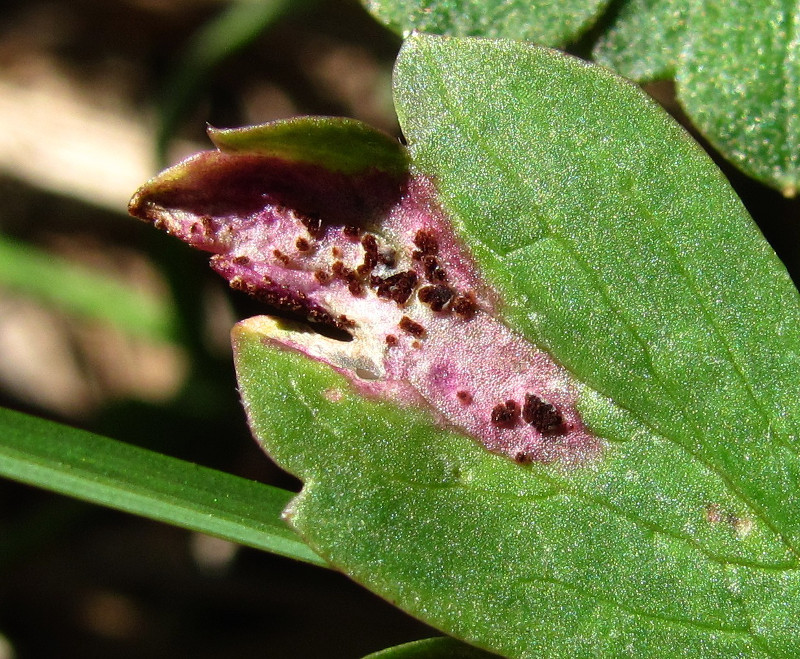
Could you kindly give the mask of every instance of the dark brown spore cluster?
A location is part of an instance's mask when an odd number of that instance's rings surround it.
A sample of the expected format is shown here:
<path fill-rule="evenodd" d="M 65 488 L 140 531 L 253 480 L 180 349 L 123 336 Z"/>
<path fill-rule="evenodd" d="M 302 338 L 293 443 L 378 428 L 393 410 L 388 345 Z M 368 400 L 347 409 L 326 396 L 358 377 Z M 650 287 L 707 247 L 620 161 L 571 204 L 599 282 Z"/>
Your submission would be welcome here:
<path fill-rule="evenodd" d="M 512 429 L 518 424 L 520 417 L 520 406 L 515 400 L 508 400 L 503 403 L 499 404 L 493 408 L 491 415 L 492 424 L 499 428 L 508 429 Z"/>
<path fill-rule="evenodd" d="M 316 214 L 309 214 L 307 215 L 300 215 L 299 218 L 311 237 L 318 240 L 325 236 L 325 226 L 320 216 Z"/>
<path fill-rule="evenodd" d="M 458 291 L 449 284 L 448 274 L 439 259 L 440 246 L 436 234 L 429 230 L 419 229 L 407 249 L 413 266 L 405 270 L 392 272 L 398 260 L 396 253 L 381 243 L 379 236 L 358 226 L 344 224 L 341 228 L 343 237 L 352 243 L 359 243 L 363 250 L 362 261 L 356 264 L 345 263 L 343 249 L 337 245 L 331 246 L 331 262 L 329 267 L 316 268 L 312 273 L 318 284 L 327 285 L 334 281 L 343 281 L 352 297 L 363 297 L 369 288 L 380 298 L 393 302 L 399 307 L 405 307 L 415 293 L 420 302 L 439 314 L 453 314 L 464 320 L 472 319 L 478 308 L 476 297 L 471 291 Z M 335 317 L 303 294 L 267 279 L 260 285 L 248 283 L 236 276 L 231 283 L 233 287 L 245 291 L 261 300 L 291 313 L 303 315 L 312 322 L 321 323 L 340 329 L 352 328 L 355 324 L 344 316 Z M 296 237 L 290 254 L 275 248 L 270 255 L 284 267 L 302 268 L 305 259 L 318 252 L 318 243 L 331 229 L 318 214 L 296 214 L 307 233 Z M 398 325 L 402 332 L 418 339 L 426 335 L 425 326 L 404 315 Z M 247 265 L 249 259 L 245 256 L 236 256 L 234 262 L 238 265 Z M 391 347 L 398 344 L 398 336 L 386 338 L 387 345 Z"/>
<path fill-rule="evenodd" d="M 230 285 L 233 289 L 242 291 L 267 304 L 292 314 L 304 317 L 312 323 L 316 323 L 343 330 L 350 329 L 353 323 L 343 315 L 336 318 L 326 310 L 308 298 L 306 294 L 295 291 L 283 285 L 277 284 L 270 279 L 266 277 L 260 286 L 246 281 L 240 277 L 235 277 L 230 281 Z"/>
<path fill-rule="evenodd" d="M 471 319 L 477 310 L 477 302 L 473 292 L 459 292 L 449 286 L 447 273 L 438 260 L 439 243 L 433 232 L 422 229 L 416 232 L 411 249 L 411 259 L 416 265 L 410 269 L 384 276 L 373 273 L 380 264 L 390 269 L 396 265 L 396 254 L 392 251 L 381 247 L 376 235 L 356 226 L 345 225 L 342 229 L 343 236 L 353 242 L 359 242 L 363 250 L 363 261 L 354 268 L 348 267 L 342 260 L 342 250 L 334 245 L 332 249 L 333 262 L 329 270 L 315 269 L 314 276 L 319 283 L 325 285 L 334 280 L 343 281 L 353 296 L 362 297 L 367 287 L 371 288 L 378 297 L 393 302 L 401 307 L 405 306 L 416 291 L 419 300 L 437 313 L 452 313 L 465 320 Z M 326 228 L 318 216 L 300 216 L 302 223 L 308 232 L 309 238 L 301 236 L 296 239 L 295 245 L 299 254 L 296 258 L 314 250 L 313 242 L 326 234 Z M 420 323 L 404 317 L 399 326 L 402 331 L 420 339 L 427 332 Z M 278 250 L 273 250 L 273 256 L 284 265 L 288 265 L 294 261 Z M 390 346 L 397 343 L 389 342 Z"/>
<path fill-rule="evenodd" d="M 522 410 L 522 417 L 524 421 L 535 428 L 544 435 L 548 435 L 563 434 L 566 430 L 562 414 L 551 404 L 544 401 L 534 394 L 526 394 Z"/>
<path fill-rule="evenodd" d="M 516 427 L 520 419 L 534 428 L 543 435 L 562 435 L 568 430 L 564 421 L 563 416 L 553 405 L 544 401 L 534 394 L 527 393 L 521 407 L 515 400 L 508 400 L 495 406 L 492 410 L 491 417 L 492 424 L 498 428 L 509 429 Z"/>
<path fill-rule="evenodd" d="M 385 278 L 374 276 L 370 277 L 370 283 L 376 290 L 378 297 L 394 301 L 401 306 L 407 302 L 413 292 L 418 280 L 418 275 L 412 270 L 397 273 Z"/>
<path fill-rule="evenodd" d="M 433 311 L 447 313 L 451 312 L 464 319 L 472 318 L 477 309 L 477 303 L 473 293 L 469 292 L 465 293 L 458 292 L 448 285 L 448 277 L 447 273 L 438 260 L 439 248 L 438 240 L 432 232 L 422 229 L 416 232 L 413 242 L 417 249 L 412 252 L 412 260 L 419 263 L 422 270 L 422 274 L 427 284 L 419 289 L 418 294 L 419 300 L 430 307 Z"/>
<path fill-rule="evenodd" d="M 424 336 L 426 332 L 424 327 L 419 323 L 406 316 L 403 316 L 398 325 L 403 331 L 416 338 L 420 338 Z"/>

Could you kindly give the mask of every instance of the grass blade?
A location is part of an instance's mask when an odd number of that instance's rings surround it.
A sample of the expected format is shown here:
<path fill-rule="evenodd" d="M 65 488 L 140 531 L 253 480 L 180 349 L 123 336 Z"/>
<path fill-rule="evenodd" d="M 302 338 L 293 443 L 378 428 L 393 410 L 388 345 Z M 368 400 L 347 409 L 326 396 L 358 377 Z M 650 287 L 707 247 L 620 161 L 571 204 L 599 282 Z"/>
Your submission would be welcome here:
<path fill-rule="evenodd" d="M 0 475 L 84 500 L 165 522 L 320 566 L 326 565 L 280 519 L 281 512 L 292 496 L 290 492 L 136 447 L 111 439 L 6 409 L 0 408 Z"/>
<path fill-rule="evenodd" d="M 0 236 L 0 286 L 57 307 L 71 313 L 107 322 L 130 334 L 163 341 L 174 341 L 176 334 L 176 319 L 170 305 L 148 296 L 106 276 L 21 242 Z"/>

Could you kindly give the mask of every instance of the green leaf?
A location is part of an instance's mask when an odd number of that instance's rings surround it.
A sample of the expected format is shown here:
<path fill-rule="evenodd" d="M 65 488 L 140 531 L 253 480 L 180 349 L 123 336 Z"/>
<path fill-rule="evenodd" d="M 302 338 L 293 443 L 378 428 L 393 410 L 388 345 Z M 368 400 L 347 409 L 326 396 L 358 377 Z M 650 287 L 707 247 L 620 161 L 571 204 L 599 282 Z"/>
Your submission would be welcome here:
<path fill-rule="evenodd" d="M 443 637 L 438 637 L 416 641 L 393 647 L 369 655 L 363 659 L 489 659 L 495 656 L 484 652 L 476 648 L 465 645 L 451 638 Z"/>
<path fill-rule="evenodd" d="M 117 328 L 128 333 L 162 341 L 175 340 L 177 321 L 174 309 L 169 304 L 134 290 L 118 281 L 69 261 L 44 252 L 32 246 L 0 236 L 0 285 L 7 289 L 57 307 L 70 313 L 113 324 Z"/>
<path fill-rule="evenodd" d="M 682 61 L 676 76 L 679 98 L 697 127 L 731 162 L 747 174 L 777 188 L 787 196 L 795 196 L 800 180 L 800 46 L 795 25 L 800 19 L 800 11 L 796 5 L 772 0 L 756 3 L 738 0 L 724 4 L 705 1 L 692 7 Z"/>
<path fill-rule="evenodd" d="M 220 130 L 209 128 L 209 135 L 216 146 L 223 152 L 233 154 L 253 154 L 261 156 L 279 158 L 293 162 L 313 164 L 334 172 L 356 174 L 372 168 L 399 175 L 408 169 L 408 160 L 396 139 L 359 121 L 343 118 L 321 117 L 300 117 L 292 119 L 272 122 L 261 126 Z"/>
<path fill-rule="evenodd" d="M 414 31 L 455 36 L 472 36 L 520 39 L 550 46 L 562 46 L 575 40 L 592 25 L 608 4 L 610 0 L 566 0 L 557 3 L 525 0 L 425 0 L 362 0 L 369 11 L 380 21 L 399 34 L 407 35 Z"/>
<path fill-rule="evenodd" d="M 601 454 L 582 465 L 519 464 L 489 452 L 466 435 L 437 426 L 427 410 L 357 394 L 348 378 L 320 362 L 275 346 L 264 320 L 246 321 L 234 333 L 238 374 L 253 429 L 272 456 L 306 483 L 287 513 L 291 523 L 319 554 L 369 588 L 451 635 L 507 656 L 794 656 L 800 650 L 798 552 L 800 541 L 800 399 L 800 299 L 789 278 L 716 167 L 677 125 L 635 87 L 602 69 L 563 55 L 519 43 L 448 39 L 420 35 L 407 40 L 396 66 L 396 102 L 415 168 L 436 180 L 441 202 L 487 277 L 504 298 L 503 316 L 516 331 L 547 350 L 577 378 L 582 419 L 603 441 Z"/>
<path fill-rule="evenodd" d="M 5 409 L 0 408 L 0 475 L 87 501 L 143 516 L 317 565 L 327 565 L 309 549 L 279 518 L 292 493 L 86 432 Z"/>
<path fill-rule="evenodd" d="M 800 45 L 793 27 L 800 17 L 796 6 L 773 0 L 755 3 L 744 0 L 722 3 L 705 0 L 628 0 L 622 8 L 615 26 L 598 44 L 595 55 L 599 61 L 638 81 L 675 75 L 678 97 L 692 121 L 704 135 L 724 156 L 745 173 L 791 196 L 797 192 L 800 168 L 800 122 L 797 111 L 800 94 Z"/>
<path fill-rule="evenodd" d="M 691 0 L 626 0 L 622 4 L 610 28 L 604 33 L 595 46 L 593 54 L 596 61 L 614 69 L 626 77 L 642 82 L 670 78 L 674 75 L 682 46 L 687 14 Z"/>

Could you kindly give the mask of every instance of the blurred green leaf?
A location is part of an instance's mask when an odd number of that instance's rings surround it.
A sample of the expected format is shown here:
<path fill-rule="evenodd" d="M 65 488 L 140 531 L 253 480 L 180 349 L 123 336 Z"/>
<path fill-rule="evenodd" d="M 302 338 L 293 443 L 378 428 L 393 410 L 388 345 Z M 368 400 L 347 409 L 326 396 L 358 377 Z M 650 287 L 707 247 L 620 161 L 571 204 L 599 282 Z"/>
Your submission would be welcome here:
<path fill-rule="evenodd" d="M 406 36 L 414 31 L 455 36 L 469 36 L 522 39 L 549 46 L 562 46 L 575 40 L 592 25 L 611 0 L 566 0 L 557 3 L 532 0 L 394 0 L 361 0 L 367 9 L 380 21 L 399 34 Z"/>
<path fill-rule="evenodd" d="M 271 455 L 306 484 L 287 512 L 290 523 L 329 562 L 419 618 L 459 638 L 507 656 L 610 656 L 665 657 L 792 656 L 798 653 L 800 513 L 800 300 L 791 280 L 718 170 L 697 145 L 639 89 L 601 68 L 543 49 L 508 41 L 462 40 L 418 35 L 406 41 L 395 69 L 396 103 L 415 167 L 437 182 L 442 204 L 505 300 L 505 320 L 531 341 L 546 348 L 581 381 L 579 405 L 584 421 L 605 440 L 604 454 L 591 464 L 569 468 L 555 464 L 520 465 L 488 452 L 468 437 L 437 426 L 425 411 L 358 396 L 344 377 L 322 364 L 265 343 L 257 322 L 239 324 L 234 341 L 240 385 L 254 430 Z"/>
<path fill-rule="evenodd" d="M 613 23 L 595 44 L 594 58 L 600 63 L 613 68 L 625 77 L 641 82 L 665 79 L 674 76 L 683 42 L 686 19 L 691 0 L 625 0 L 621 5 Z"/>
<path fill-rule="evenodd" d="M 800 183 L 800 118 L 797 111 L 800 100 L 800 46 L 794 26 L 800 18 L 799 7 L 776 0 L 755 3 L 747 0 L 719 3 L 708 0 L 628 0 L 622 7 L 615 25 L 596 47 L 595 58 L 638 81 L 675 75 L 678 97 L 692 121 L 715 148 L 745 173 L 781 191 L 787 196 L 794 196 Z"/>
<path fill-rule="evenodd" d="M 433 638 L 420 640 L 385 649 L 369 655 L 363 659 L 490 659 L 497 656 L 464 644 L 454 639 L 446 637 Z"/>
<path fill-rule="evenodd" d="M 317 565 L 326 565 L 280 519 L 281 512 L 292 496 L 290 492 L 183 461 L 59 424 L 0 408 L 0 475 L 25 483 L 178 526 Z"/>
<path fill-rule="evenodd" d="M 163 341 L 175 340 L 177 319 L 170 304 L 135 290 L 108 276 L 45 252 L 29 245 L 0 236 L 0 286 L 12 291 L 57 307 L 70 313 L 110 323 L 119 329 L 130 334 Z"/>
<path fill-rule="evenodd" d="M 163 100 L 160 110 L 156 142 L 158 162 L 165 163 L 167 147 L 178 123 L 201 92 L 203 86 L 222 62 L 251 44 L 275 22 L 289 12 L 305 5 L 308 0 L 235 0 L 218 16 L 204 26 L 193 36 L 180 59 L 166 77 Z"/>

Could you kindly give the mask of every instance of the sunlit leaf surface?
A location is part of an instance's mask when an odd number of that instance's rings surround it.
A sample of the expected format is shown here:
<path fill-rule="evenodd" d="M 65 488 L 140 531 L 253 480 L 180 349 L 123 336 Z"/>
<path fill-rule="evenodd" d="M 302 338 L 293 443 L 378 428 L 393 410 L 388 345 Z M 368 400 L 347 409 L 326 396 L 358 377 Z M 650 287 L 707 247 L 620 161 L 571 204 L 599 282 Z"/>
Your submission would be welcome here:
<path fill-rule="evenodd" d="M 595 52 L 596 59 L 639 81 L 675 76 L 679 99 L 693 122 L 721 153 L 744 172 L 793 197 L 798 186 L 800 130 L 797 108 L 800 101 L 800 44 L 794 27 L 799 18 L 797 6 L 773 0 L 755 3 L 744 0 L 722 3 L 705 0 L 629 0 L 623 3 L 614 26 L 599 42 Z"/>
<path fill-rule="evenodd" d="M 419 0 L 362 0 L 367 9 L 379 20 L 398 33 L 406 35 L 416 31 L 455 36 L 471 36 L 522 39 L 549 46 L 562 46 L 574 40 L 591 25 L 608 4 L 610 0 L 565 0 L 561 2 L 550 2 L 539 0 Z"/>

